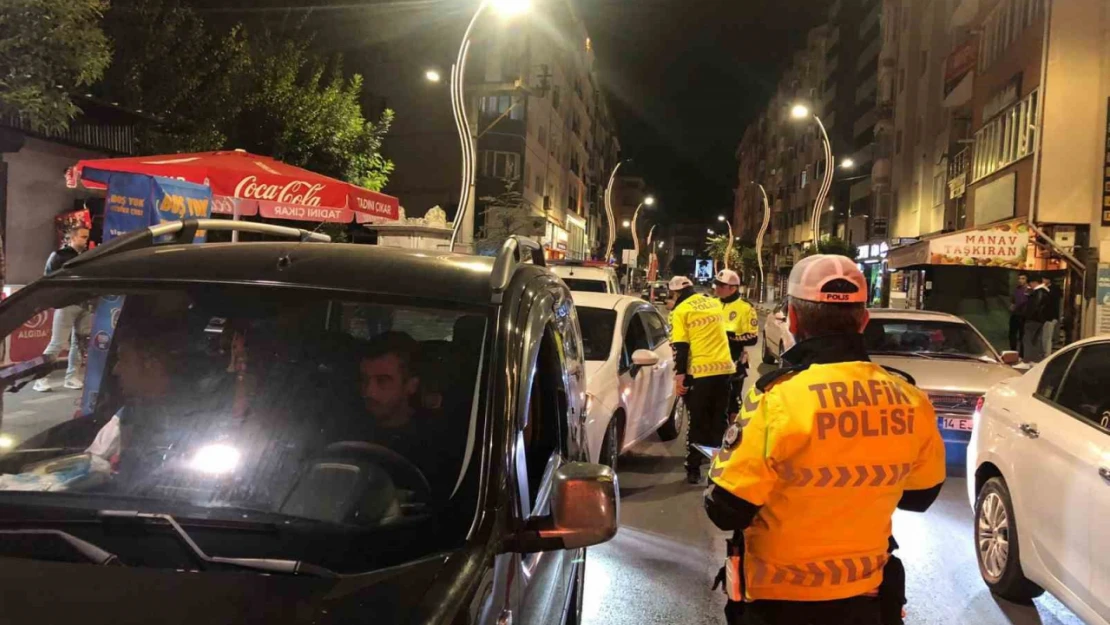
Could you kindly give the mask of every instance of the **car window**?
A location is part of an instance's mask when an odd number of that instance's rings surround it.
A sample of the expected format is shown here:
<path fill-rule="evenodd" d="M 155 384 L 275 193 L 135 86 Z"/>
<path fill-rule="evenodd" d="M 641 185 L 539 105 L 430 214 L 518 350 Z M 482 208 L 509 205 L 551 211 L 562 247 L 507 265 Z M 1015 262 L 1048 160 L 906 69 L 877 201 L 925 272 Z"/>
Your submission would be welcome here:
<path fill-rule="evenodd" d="M 585 292 L 606 293 L 608 288 L 606 280 L 600 280 L 580 278 L 562 278 L 571 291 Z"/>
<path fill-rule="evenodd" d="M 647 327 L 648 337 L 652 349 L 656 348 L 668 339 L 667 331 L 661 317 L 656 313 L 649 311 L 639 313 Z"/>
<path fill-rule="evenodd" d="M 466 468 L 475 466 L 475 394 L 486 332 L 485 315 L 311 290 L 197 284 L 110 292 L 93 288 L 29 287 L 25 294 L 36 311 L 8 335 L 10 368 L 35 363 L 44 350 L 60 359 L 46 379 L 54 389 L 47 403 L 28 386 L 6 393 L 5 417 L 0 425 L 0 503 L 11 504 L 28 491 L 71 508 L 135 510 L 226 522 L 284 519 L 390 533 L 406 527 L 464 537 L 478 500 Z M 378 557 L 369 546 L 366 550 L 305 554 L 308 561 L 364 571 Z M 391 558 L 419 557 L 439 547 L 418 542 L 393 544 L 382 534 L 381 554 L 388 548 Z M 255 557 L 270 557 L 280 545 L 258 546 Z M 74 371 L 67 376 L 66 350 L 75 350 Z M 56 329 L 62 338 L 57 350 L 46 348 Z"/>
<path fill-rule="evenodd" d="M 628 322 L 624 343 L 626 352 L 630 356 L 636 351 L 640 349 L 652 349 L 653 347 L 650 342 L 642 319 L 643 313 L 635 313 Z"/>
<path fill-rule="evenodd" d="M 1110 343 L 1087 345 L 1081 348 L 1067 372 L 1056 399 L 1057 404 L 1090 423 L 1110 431 L 1110 394 L 1107 390 L 1110 386 Z"/>
<path fill-rule="evenodd" d="M 585 352 L 585 359 L 591 361 L 603 361 L 608 359 L 612 348 L 617 315 L 615 310 L 578 306 L 577 310 Z"/>
<path fill-rule="evenodd" d="M 886 319 L 872 318 L 864 332 L 864 341 L 868 352 L 878 354 L 917 355 L 924 357 L 964 357 L 974 359 L 996 360 L 990 347 L 968 324 L 954 322 L 902 319 Z"/>
<path fill-rule="evenodd" d="M 1078 350 L 1070 350 L 1054 358 L 1046 365 L 1038 384 L 1036 395 L 1049 401 L 1055 401 L 1056 395 L 1067 372 Z"/>

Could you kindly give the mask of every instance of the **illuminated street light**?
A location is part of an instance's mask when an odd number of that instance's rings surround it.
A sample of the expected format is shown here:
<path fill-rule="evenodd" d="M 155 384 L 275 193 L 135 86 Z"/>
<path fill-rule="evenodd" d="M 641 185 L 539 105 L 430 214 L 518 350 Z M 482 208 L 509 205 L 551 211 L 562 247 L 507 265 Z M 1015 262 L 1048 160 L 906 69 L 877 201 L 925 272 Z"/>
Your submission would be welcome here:
<path fill-rule="evenodd" d="M 718 217 L 718 221 L 720 222 L 724 222 L 726 221 L 726 217 L 723 215 L 719 215 Z"/>
<path fill-rule="evenodd" d="M 441 80 L 441 76 L 440 72 L 434 69 L 430 69 L 425 72 L 425 77 L 428 82 L 435 83 L 439 83 Z"/>
<path fill-rule="evenodd" d="M 639 257 L 640 247 L 637 229 L 638 217 L 640 211 L 645 205 L 649 207 L 655 205 L 655 198 L 649 194 L 642 201 L 634 212 L 631 221 L 632 234 L 634 246 L 634 252 L 637 258 Z"/>
<path fill-rule="evenodd" d="M 847 170 L 854 169 L 856 164 L 852 158 L 846 158 L 841 161 L 840 166 L 843 169 L 849 169 Z"/>
<path fill-rule="evenodd" d="M 711 235 L 715 235 L 715 231 L 712 229 L 707 229 L 707 234 Z"/>
<path fill-rule="evenodd" d="M 654 205 L 655 203 L 655 199 L 653 196 L 649 195 L 644 198 L 643 203 L 644 205 L 649 206 L 649 207 Z"/>
<path fill-rule="evenodd" d="M 790 113 L 792 118 L 796 120 L 803 120 L 810 117 L 817 125 L 822 135 L 825 160 L 824 177 L 816 197 L 811 219 L 811 223 L 814 245 L 820 240 L 821 216 L 821 211 L 832 185 L 834 162 L 831 146 L 825 127 L 818 115 L 812 113 L 808 107 L 799 103 L 792 107 Z M 848 162 L 852 159 L 844 159 Z"/>
<path fill-rule="evenodd" d="M 629 220 L 625 220 L 622 222 L 622 226 L 625 228 L 629 228 L 631 225 L 631 221 Z"/>
<path fill-rule="evenodd" d="M 532 4 L 530 0 L 491 0 L 491 5 L 494 11 L 505 17 L 515 17 L 529 12 L 532 8 Z"/>
<path fill-rule="evenodd" d="M 455 64 L 451 67 L 450 92 L 453 115 L 459 137 L 462 156 L 461 186 L 458 211 L 455 218 L 448 249 L 454 251 L 461 232 L 464 246 L 472 245 L 474 229 L 474 200 L 477 163 L 476 140 L 471 127 L 464 92 L 467 61 L 471 44 L 471 36 L 478 21 L 488 6 L 505 18 L 523 14 L 531 9 L 531 0 L 482 0 L 475 12 L 463 36 Z"/>

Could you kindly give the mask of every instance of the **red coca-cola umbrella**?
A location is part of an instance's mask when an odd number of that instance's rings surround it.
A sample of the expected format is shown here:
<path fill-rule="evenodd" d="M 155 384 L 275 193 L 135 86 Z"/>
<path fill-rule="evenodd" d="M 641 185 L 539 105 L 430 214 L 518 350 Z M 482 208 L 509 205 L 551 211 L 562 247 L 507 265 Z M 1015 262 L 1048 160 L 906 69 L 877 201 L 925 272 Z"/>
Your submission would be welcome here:
<path fill-rule="evenodd" d="M 67 172 L 67 183 L 74 188 L 79 180 L 87 188 L 104 189 L 111 173 L 143 174 L 183 180 L 209 186 L 214 196 L 212 213 L 247 216 L 260 214 L 264 217 L 307 221 L 348 222 L 357 217 L 360 223 L 376 219 L 398 220 L 399 216 L 399 202 L 397 198 L 363 188 L 284 163 L 272 158 L 236 150 L 199 153 L 92 160 L 82 160 Z"/>

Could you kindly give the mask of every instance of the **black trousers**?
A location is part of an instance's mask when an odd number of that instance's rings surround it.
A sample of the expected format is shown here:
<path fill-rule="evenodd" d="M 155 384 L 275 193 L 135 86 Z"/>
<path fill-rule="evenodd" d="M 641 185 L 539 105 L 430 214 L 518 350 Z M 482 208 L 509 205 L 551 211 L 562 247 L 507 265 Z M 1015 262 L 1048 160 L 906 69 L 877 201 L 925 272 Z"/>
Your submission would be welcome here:
<path fill-rule="evenodd" d="M 770 601 L 757 601 L 745 604 L 739 623 L 743 625 L 882 625 L 882 620 L 879 599 L 869 597 L 854 597 L 835 601 L 809 602 Z"/>
<path fill-rule="evenodd" d="M 1009 322 L 1009 342 L 1011 351 L 1017 351 L 1024 357 L 1024 329 L 1025 319 L 1022 315 L 1011 314 Z"/>
<path fill-rule="evenodd" d="M 715 447 L 719 446 L 727 428 L 730 374 L 693 379 L 692 384 L 687 376 L 689 390 L 684 397 L 689 414 L 689 426 L 687 432 L 687 455 L 685 465 L 688 471 L 699 469 L 708 459 L 694 448 L 694 444 Z"/>

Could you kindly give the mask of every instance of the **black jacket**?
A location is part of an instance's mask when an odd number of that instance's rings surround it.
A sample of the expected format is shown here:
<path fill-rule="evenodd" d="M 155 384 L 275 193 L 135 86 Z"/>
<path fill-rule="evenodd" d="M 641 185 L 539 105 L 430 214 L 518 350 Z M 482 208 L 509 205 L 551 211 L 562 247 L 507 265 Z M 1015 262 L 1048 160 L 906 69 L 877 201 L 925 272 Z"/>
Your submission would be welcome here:
<path fill-rule="evenodd" d="M 1029 321 L 1042 323 L 1048 321 L 1058 318 L 1058 314 L 1054 308 L 1054 297 L 1049 289 L 1041 288 L 1036 288 L 1030 291 L 1029 298 L 1025 308 L 1025 319 Z"/>
<path fill-rule="evenodd" d="M 53 252 L 48 259 L 44 271 L 44 275 L 48 275 L 61 269 L 65 263 L 77 257 L 80 253 L 70 246 L 66 245 Z"/>

